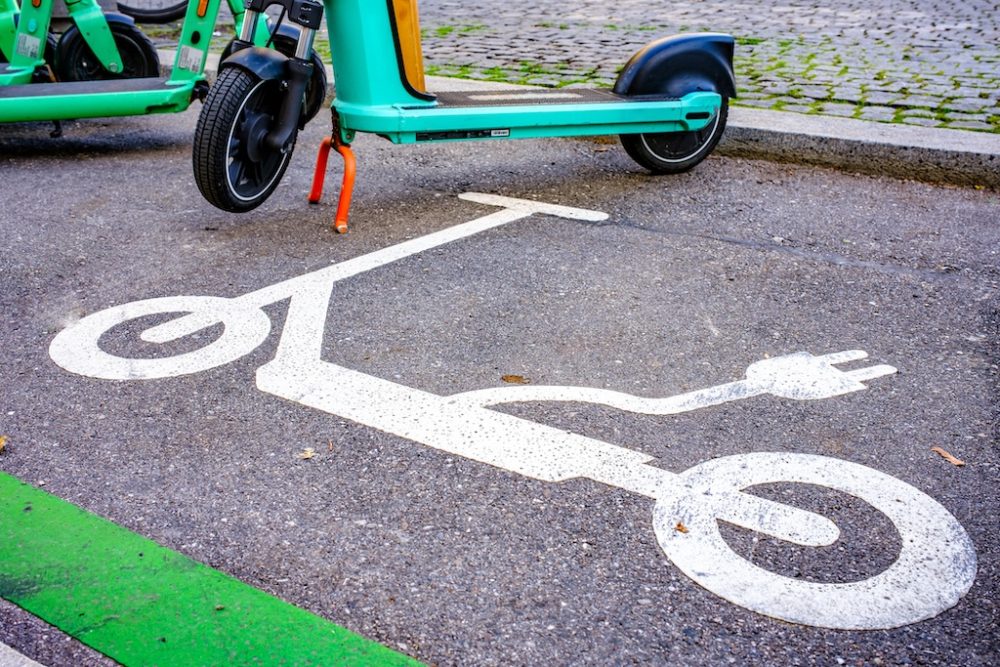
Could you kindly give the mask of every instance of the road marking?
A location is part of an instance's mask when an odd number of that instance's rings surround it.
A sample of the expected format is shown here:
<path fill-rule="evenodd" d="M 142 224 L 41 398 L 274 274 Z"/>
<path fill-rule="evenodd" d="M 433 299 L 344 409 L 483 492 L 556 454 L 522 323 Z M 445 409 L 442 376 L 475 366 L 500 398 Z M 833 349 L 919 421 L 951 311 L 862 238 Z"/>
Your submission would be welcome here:
<path fill-rule="evenodd" d="M 0 596 L 126 666 L 153 665 L 163 666 L 314 665 L 416 666 L 421 664 L 307 611 L 294 606 L 7 475 L 0 472 Z"/>
<path fill-rule="evenodd" d="M 43 666 L 11 648 L 5 644 L 0 643 L 0 666 L 5 667 L 43 667 Z"/>
<path fill-rule="evenodd" d="M 661 548 L 692 580 L 733 603 L 787 621 L 840 629 L 885 629 L 931 618 L 956 604 L 970 588 L 976 575 L 976 556 L 971 540 L 955 518 L 932 498 L 904 482 L 873 469 L 838 459 L 795 453 L 740 454 L 709 461 L 677 473 L 652 465 L 653 458 L 645 453 L 490 409 L 489 405 L 519 401 L 572 401 L 596 403 L 647 414 L 675 414 L 766 394 L 792 400 L 820 400 L 866 389 L 864 382 L 896 373 L 896 368 L 882 364 L 842 371 L 836 366 L 868 358 L 866 351 L 852 350 L 816 356 L 803 351 L 752 363 L 741 380 L 666 398 L 644 398 L 596 387 L 506 387 L 442 396 L 346 368 L 324 359 L 325 328 L 332 290 L 338 281 L 435 247 L 539 213 L 595 222 L 608 217 L 604 213 L 470 192 L 461 198 L 503 208 L 483 217 L 232 298 L 181 296 L 140 301 L 91 314 L 57 335 L 50 347 L 50 357 L 66 370 L 93 377 L 124 380 L 162 378 L 197 372 L 237 359 L 255 349 L 270 333 L 270 321 L 261 308 L 288 299 L 286 319 L 274 358 L 256 370 L 256 383 L 259 390 L 446 452 L 549 483 L 584 477 L 655 499 L 654 528 Z M 881 572 L 857 583 L 817 584 L 782 576 L 755 566 L 731 549 L 719 534 L 719 520 L 804 546 L 826 546 L 838 539 L 840 529 L 824 516 L 743 492 L 753 485 L 782 482 L 822 485 L 858 497 L 888 517 L 899 532 L 902 545 L 898 558 Z M 106 330 L 142 315 L 190 313 L 141 332 L 144 341 L 164 343 L 223 322 L 223 334 L 200 350 L 172 357 L 134 360 L 101 351 L 98 341 Z"/>

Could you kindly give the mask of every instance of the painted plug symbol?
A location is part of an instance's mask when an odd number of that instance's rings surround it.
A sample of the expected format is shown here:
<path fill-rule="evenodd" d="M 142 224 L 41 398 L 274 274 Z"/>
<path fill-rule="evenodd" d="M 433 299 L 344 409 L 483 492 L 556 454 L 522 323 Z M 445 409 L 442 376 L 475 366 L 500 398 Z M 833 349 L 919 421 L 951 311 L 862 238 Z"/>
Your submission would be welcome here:
<path fill-rule="evenodd" d="M 866 389 L 865 381 L 897 373 L 897 368 L 882 364 L 847 371 L 839 369 L 836 365 L 868 358 L 868 354 L 860 349 L 817 356 L 807 352 L 799 352 L 754 362 L 747 369 L 745 379 L 669 397 L 649 398 L 601 388 L 561 386 L 535 386 L 499 387 L 463 393 L 450 397 L 451 401 L 485 406 L 524 401 L 570 401 L 598 404 L 640 414 L 662 415 L 677 414 L 765 394 L 796 400 L 813 400 L 827 398 Z"/>
<path fill-rule="evenodd" d="M 804 351 L 755 362 L 747 368 L 744 384 L 755 394 L 768 394 L 795 400 L 813 400 L 827 398 L 866 389 L 863 382 L 896 373 L 898 369 L 889 365 L 881 364 L 845 371 L 835 365 L 868 358 L 868 354 L 860 349 L 816 356 Z"/>

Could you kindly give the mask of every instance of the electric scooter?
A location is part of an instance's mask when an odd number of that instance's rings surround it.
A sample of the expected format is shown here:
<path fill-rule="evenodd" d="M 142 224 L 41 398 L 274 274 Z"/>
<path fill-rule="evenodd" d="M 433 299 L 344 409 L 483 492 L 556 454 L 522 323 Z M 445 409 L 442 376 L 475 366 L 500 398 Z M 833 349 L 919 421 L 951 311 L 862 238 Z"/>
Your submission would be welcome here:
<path fill-rule="evenodd" d="M 649 43 L 626 63 L 613 89 L 532 89 L 488 92 L 432 94 L 425 87 L 416 0 L 270 0 L 247 0 L 245 19 L 232 56 L 220 66 L 219 78 L 205 101 L 195 133 L 194 172 L 198 188 L 209 202 L 225 211 L 242 212 L 258 207 L 274 190 L 287 167 L 296 139 L 299 102 L 312 65 L 305 58 L 325 10 L 337 93 L 332 107 L 333 133 L 321 146 L 310 201 L 319 201 L 328 153 L 332 146 L 345 158 L 344 182 L 334 226 L 344 232 L 354 176 L 354 157 L 349 147 L 357 132 L 375 133 L 399 144 L 451 141 L 618 134 L 629 156 L 655 173 L 675 173 L 693 168 L 715 148 L 725 128 L 729 99 L 737 94 L 732 64 L 734 41 L 730 35 L 703 33 L 669 37 Z M 295 55 L 291 57 L 252 45 L 253 25 L 271 4 L 281 5 L 301 31 Z"/>
<path fill-rule="evenodd" d="M 32 0 L 19 9 L 15 0 L 0 0 L 0 50 L 9 62 L 0 64 L 0 122 L 40 121 L 151 114 L 185 111 L 194 99 L 204 99 L 209 87 L 204 74 L 211 39 L 222 0 L 191 0 L 188 5 L 172 72 L 168 77 L 160 77 L 158 51 L 128 16 L 103 12 L 95 0 L 66 0 L 72 24 L 53 47 L 49 30 L 54 0 Z M 255 21 L 247 37 L 253 42 L 293 54 L 300 35 L 294 26 L 280 22 L 271 30 L 266 22 Z M 325 69 L 315 67 L 307 84 L 309 98 L 298 101 L 304 119 L 320 110 L 326 90 Z M 240 0 L 227 0 L 239 30 L 242 25 L 244 10 Z M 314 53 L 307 52 L 304 57 L 322 63 Z"/>

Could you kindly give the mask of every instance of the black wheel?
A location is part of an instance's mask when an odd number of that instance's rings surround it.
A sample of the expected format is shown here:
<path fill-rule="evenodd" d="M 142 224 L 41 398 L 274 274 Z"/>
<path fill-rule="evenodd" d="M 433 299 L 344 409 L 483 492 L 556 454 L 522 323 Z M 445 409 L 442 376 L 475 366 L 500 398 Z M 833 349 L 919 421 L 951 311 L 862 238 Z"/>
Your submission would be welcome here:
<path fill-rule="evenodd" d="M 321 110 L 326 97 L 328 81 L 324 64 L 322 60 L 316 52 L 312 50 L 311 57 L 313 70 L 305 90 L 303 109 L 300 122 L 300 127 L 304 127 Z M 273 46 L 276 50 L 288 57 L 292 57 L 296 51 L 298 29 L 291 26 L 282 26 L 280 33 L 274 37 Z M 233 52 L 234 40 L 228 43 L 220 55 L 220 63 L 225 61 Z"/>
<path fill-rule="evenodd" d="M 127 4 L 118 2 L 118 7 L 121 12 L 133 18 L 138 22 L 159 24 L 172 22 L 184 18 L 188 5 L 188 0 L 128 0 Z"/>
<path fill-rule="evenodd" d="M 276 123 L 283 96 L 280 80 L 262 80 L 239 67 L 223 67 L 206 99 L 195 130 L 193 157 L 195 181 L 206 200 L 220 209 L 232 212 L 249 211 L 264 202 L 277 186 L 290 161 L 292 150 L 283 153 L 265 146 L 264 139 Z"/>
<path fill-rule="evenodd" d="M 62 81 L 85 81 L 130 78 L 155 77 L 159 76 L 159 60 L 156 50 L 150 40 L 140 30 L 130 23 L 109 20 L 108 24 L 123 63 L 123 71 L 115 73 L 105 69 L 83 38 L 76 24 L 64 33 L 57 46 L 55 72 L 58 79 Z"/>
<path fill-rule="evenodd" d="M 728 113 L 728 99 L 723 97 L 719 111 L 711 121 L 702 129 L 697 131 L 647 134 L 629 134 L 620 136 L 621 142 L 629 156 L 646 169 L 659 174 L 671 174 L 684 172 L 693 168 L 712 152 L 720 140 L 726 125 Z"/>

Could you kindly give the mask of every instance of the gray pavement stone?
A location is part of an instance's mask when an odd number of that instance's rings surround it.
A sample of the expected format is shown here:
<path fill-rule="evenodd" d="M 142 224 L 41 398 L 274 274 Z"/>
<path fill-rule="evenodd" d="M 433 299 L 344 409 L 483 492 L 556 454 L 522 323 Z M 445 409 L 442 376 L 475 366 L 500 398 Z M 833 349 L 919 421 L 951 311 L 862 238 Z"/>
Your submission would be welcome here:
<path fill-rule="evenodd" d="M 902 118 L 903 123 L 912 125 L 916 125 L 924 127 L 937 127 L 942 124 L 937 120 L 933 118 L 912 116 Z"/>
<path fill-rule="evenodd" d="M 895 117 L 897 111 L 894 107 L 878 106 L 863 106 L 859 113 L 859 119 L 884 122 L 892 121 Z"/>
<path fill-rule="evenodd" d="M 902 97 L 897 93 L 893 93 L 877 91 L 866 92 L 865 97 L 865 103 L 873 105 L 888 105 L 897 104 Z"/>
<path fill-rule="evenodd" d="M 848 117 L 853 117 L 857 112 L 857 106 L 852 104 L 836 103 L 826 103 L 819 106 L 819 113 L 825 115 Z"/>

